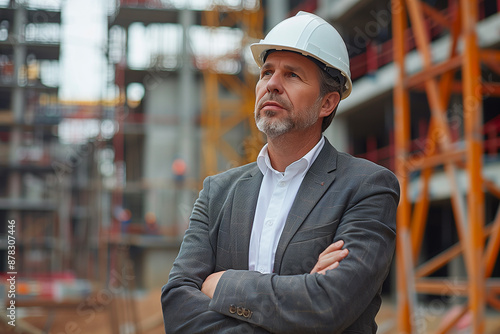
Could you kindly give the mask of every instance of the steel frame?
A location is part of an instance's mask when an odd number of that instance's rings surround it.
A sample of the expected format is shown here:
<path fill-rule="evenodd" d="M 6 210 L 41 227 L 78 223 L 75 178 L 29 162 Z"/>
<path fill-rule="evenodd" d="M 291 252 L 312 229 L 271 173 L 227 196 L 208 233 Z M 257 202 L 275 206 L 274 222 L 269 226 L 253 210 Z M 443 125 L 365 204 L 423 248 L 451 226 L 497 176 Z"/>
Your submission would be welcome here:
<path fill-rule="evenodd" d="M 398 73 L 394 94 L 396 170 L 401 186 L 401 198 L 398 212 L 397 255 L 396 259 L 398 310 L 398 333 L 429 333 L 428 329 L 418 325 L 417 298 L 418 293 L 457 296 L 464 296 L 466 301 L 455 315 L 442 321 L 435 333 L 448 333 L 465 313 L 471 314 L 471 333 L 483 333 L 485 327 L 484 314 L 487 303 L 500 310 L 500 281 L 490 278 L 500 249 L 500 209 L 490 225 L 485 225 L 485 190 L 500 199 L 500 189 L 482 176 L 482 103 L 484 91 L 496 92 L 498 85 L 481 81 L 480 62 L 495 72 L 499 72 L 500 50 L 482 50 L 478 45 L 476 33 L 479 0 L 457 0 L 451 15 L 447 16 L 419 0 L 392 0 L 394 58 Z M 427 220 L 430 201 L 429 186 L 435 167 L 443 167 L 451 188 L 451 200 L 459 242 L 435 257 L 423 260 L 420 252 Z M 422 85 L 425 90 L 431 111 L 425 150 L 416 154 L 410 151 L 411 134 L 410 130 L 411 110 L 409 91 Z M 451 125 L 447 117 L 447 110 L 452 92 L 456 91 L 457 86 L 454 80 L 460 70 L 462 80 L 460 84 L 463 106 L 462 119 L 465 145 L 462 149 L 451 137 Z M 434 64 L 425 19 L 432 20 L 450 31 L 451 42 L 448 59 L 439 64 Z M 423 65 L 419 73 L 412 75 L 406 74 L 405 61 L 407 50 L 405 33 L 410 24 Z M 427 277 L 459 255 L 465 260 L 466 277 L 462 280 L 450 278 L 437 279 Z M 409 197 L 409 182 L 411 173 L 417 173 L 421 191 L 413 206 Z M 457 180 L 460 170 L 467 175 L 467 192 L 460 188 Z M 459 52 L 459 39 L 464 43 Z"/>

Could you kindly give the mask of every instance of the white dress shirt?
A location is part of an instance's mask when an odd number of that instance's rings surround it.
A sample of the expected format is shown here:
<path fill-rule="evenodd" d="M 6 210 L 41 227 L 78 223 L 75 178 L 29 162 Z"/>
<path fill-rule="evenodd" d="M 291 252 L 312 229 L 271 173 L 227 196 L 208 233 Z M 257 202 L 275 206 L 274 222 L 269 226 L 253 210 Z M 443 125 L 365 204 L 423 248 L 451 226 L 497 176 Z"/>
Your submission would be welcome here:
<path fill-rule="evenodd" d="M 315 160 L 324 145 L 325 140 L 323 136 L 315 147 L 308 152 L 305 156 L 289 165 L 286 169 L 284 173 L 277 171 L 272 167 L 268 153 L 267 144 L 262 148 L 257 159 L 257 165 L 263 174 L 263 178 L 259 194 L 250 240 L 249 251 L 249 270 L 264 273 L 273 273 L 274 259 L 278 243 L 291 207 L 294 201 L 299 188 L 308 170 Z"/>

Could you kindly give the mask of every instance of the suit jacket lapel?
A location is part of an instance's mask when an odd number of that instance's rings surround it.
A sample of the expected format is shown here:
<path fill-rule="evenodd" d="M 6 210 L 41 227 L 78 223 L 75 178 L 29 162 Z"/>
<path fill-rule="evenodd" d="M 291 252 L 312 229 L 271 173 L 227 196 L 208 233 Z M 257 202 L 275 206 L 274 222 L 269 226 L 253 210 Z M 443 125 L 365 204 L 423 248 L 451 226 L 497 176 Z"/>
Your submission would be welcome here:
<path fill-rule="evenodd" d="M 249 243 L 257 201 L 263 176 L 258 167 L 256 166 L 250 173 L 248 177 L 242 178 L 237 184 L 235 188 L 234 199 L 231 222 L 230 235 L 231 249 L 233 249 L 232 258 L 233 269 L 248 270 Z"/>
<path fill-rule="evenodd" d="M 337 152 L 333 146 L 325 139 L 325 143 L 323 148 L 313 164 L 307 173 L 299 189 L 291 209 L 288 215 L 283 231 L 278 244 L 275 257 L 274 272 L 279 274 L 282 257 L 286 249 L 292 238 L 316 204 L 328 189 L 335 178 L 335 173 L 337 158 Z"/>

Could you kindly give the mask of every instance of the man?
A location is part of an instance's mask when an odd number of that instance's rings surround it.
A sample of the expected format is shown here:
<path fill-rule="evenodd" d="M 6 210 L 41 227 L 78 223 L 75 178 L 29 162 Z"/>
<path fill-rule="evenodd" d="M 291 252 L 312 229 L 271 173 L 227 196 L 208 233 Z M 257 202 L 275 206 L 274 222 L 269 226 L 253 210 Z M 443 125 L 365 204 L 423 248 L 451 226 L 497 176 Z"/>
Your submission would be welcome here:
<path fill-rule="evenodd" d="M 393 173 L 370 162 L 338 152 L 321 134 L 331 122 L 340 101 L 351 93 L 351 84 L 346 47 L 336 30 L 324 20 L 312 14 L 302 12 L 276 25 L 262 42 L 250 46 L 261 71 L 256 88 L 255 119 L 260 130 L 267 135 L 268 143 L 262 150 L 256 162 L 207 178 L 191 215 L 190 223 L 168 281 L 162 290 L 162 303 L 166 333 L 375 333 L 377 327 L 374 320 L 381 303 L 380 290 L 389 270 L 395 246 L 395 218 L 400 189 Z"/>

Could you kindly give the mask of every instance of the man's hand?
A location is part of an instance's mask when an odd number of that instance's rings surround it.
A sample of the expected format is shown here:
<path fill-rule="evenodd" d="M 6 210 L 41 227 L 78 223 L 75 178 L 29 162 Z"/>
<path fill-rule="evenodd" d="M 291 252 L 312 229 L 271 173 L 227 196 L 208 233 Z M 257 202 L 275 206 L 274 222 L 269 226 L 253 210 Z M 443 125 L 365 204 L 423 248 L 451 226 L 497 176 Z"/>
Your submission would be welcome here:
<path fill-rule="evenodd" d="M 225 271 L 221 271 L 212 274 L 208 276 L 202 285 L 201 292 L 202 292 L 210 298 L 212 298 L 219 280 L 222 275 Z"/>
<path fill-rule="evenodd" d="M 325 274 L 327 270 L 336 269 L 339 265 L 340 261 L 346 257 L 349 253 L 347 249 L 342 249 L 344 243 L 341 239 L 328 247 L 320 254 L 318 260 L 316 264 L 310 273 L 312 274 L 314 273 Z"/>

